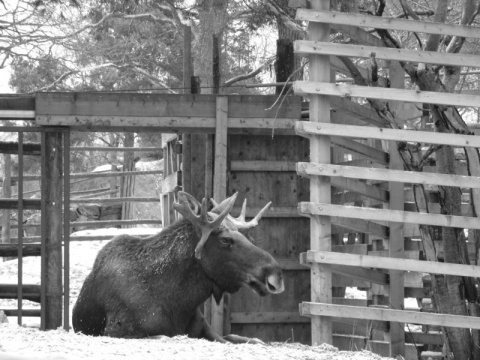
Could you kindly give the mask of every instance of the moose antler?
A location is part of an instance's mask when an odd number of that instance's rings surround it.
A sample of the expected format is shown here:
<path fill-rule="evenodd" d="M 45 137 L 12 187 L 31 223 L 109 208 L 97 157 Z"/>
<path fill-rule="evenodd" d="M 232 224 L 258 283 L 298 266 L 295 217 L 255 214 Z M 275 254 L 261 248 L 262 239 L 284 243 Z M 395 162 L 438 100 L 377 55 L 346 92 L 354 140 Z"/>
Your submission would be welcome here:
<path fill-rule="evenodd" d="M 245 220 L 246 214 L 246 209 L 247 199 L 245 199 L 243 203 L 242 208 L 240 215 L 236 218 L 228 214 L 228 220 L 232 222 L 239 230 L 248 230 L 253 228 L 257 226 L 259 221 L 263 215 L 272 203 L 271 201 L 263 207 L 253 219 L 248 222 Z M 225 208 L 226 204 L 225 204 L 228 199 L 219 204 L 215 202 L 212 198 L 211 201 L 214 207 L 211 212 L 217 213 L 221 211 Z"/>
<path fill-rule="evenodd" d="M 231 210 L 236 199 L 237 193 L 230 198 L 228 203 L 215 220 L 211 221 L 208 220 L 207 202 L 206 198 L 203 199 L 201 205 L 201 212 L 199 216 L 195 214 L 190 207 L 188 199 L 193 198 L 188 194 L 179 190 L 178 194 L 178 198 L 181 203 L 173 203 L 173 208 L 181 214 L 187 219 L 191 221 L 193 225 L 199 227 L 201 232 L 201 237 L 195 249 L 195 257 L 199 259 L 201 258 L 201 251 L 211 232 L 221 225 L 221 223 Z"/>

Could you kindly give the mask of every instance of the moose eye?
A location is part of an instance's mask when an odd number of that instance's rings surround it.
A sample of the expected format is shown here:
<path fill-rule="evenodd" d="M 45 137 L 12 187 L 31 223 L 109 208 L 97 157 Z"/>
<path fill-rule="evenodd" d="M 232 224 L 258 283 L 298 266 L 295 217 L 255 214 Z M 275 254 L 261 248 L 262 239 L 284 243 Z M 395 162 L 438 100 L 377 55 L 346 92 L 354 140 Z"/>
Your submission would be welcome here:
<path fill-rule="evenodd" d="M 227 246 L 231 246 L 233 242 L 233 240 L 229 238 L 228 238 L 223 237 L 219 239 L 220 243 L 223 245 Z"/>

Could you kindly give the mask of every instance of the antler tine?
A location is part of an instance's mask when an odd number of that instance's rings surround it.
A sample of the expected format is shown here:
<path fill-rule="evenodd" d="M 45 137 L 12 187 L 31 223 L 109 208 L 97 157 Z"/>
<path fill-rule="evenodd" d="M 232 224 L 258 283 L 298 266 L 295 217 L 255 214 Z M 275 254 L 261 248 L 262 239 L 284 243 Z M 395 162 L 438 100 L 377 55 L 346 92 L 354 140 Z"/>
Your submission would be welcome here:
<path fill-rule="evenodd" d="M 195 250 L 195 254 L 196 258 L 200 259 L 202 249 L 210 234 L 213 230 L 220 226 L 221 223 L 231 210 L 237 197 L 237 193 L 235 193 L 230 199 L 223 211 L 219 214 L 217 218 L 212 221 L 208 221 L 207 201 L 205 197 L 202 201 L 202 211 L 200 217 L 200 227 L 202 235 L 200 240 L 197 245 Z"/>
<path fill-rule="evenodd" d="M 179 197 L 179 199 L 181 203 L 174 202 L 173 204 L 173 208 L 187 219 L 194 223 L 196 223 L 200 220 L 200 216 L 197 216 L 192 210 L 188 204 L 188 201 Z"/>
<path fill-rule="evenodd" d="M 272 203 L 271 201 L 265 205 L 254 218 L 254 219 L 249 222 L 251 223 L 255 223 L 254 227 L 255 226 L 257 226 L 259 221 L 263 215 L 268 209 Z"/>
<path fill-rule="evenodd" d="M 243 201 L 241 212 L 238 218 L 243 220 L 244 222 L 245 220 L 246 214 L 246 210 L 247 200 L 245 197 L 244 203 Z"/>
<path fill-rule="evenodd" d="M 194 212 L 195 214 L 198 213 L 199 208 L 201 208 L 201 204 L 191 195 L 190 194 L 183 191 L 178 191 L 177 195 L 179 200 L 183 201 L 185 200 L 191 204 L 195 206 Z"/>

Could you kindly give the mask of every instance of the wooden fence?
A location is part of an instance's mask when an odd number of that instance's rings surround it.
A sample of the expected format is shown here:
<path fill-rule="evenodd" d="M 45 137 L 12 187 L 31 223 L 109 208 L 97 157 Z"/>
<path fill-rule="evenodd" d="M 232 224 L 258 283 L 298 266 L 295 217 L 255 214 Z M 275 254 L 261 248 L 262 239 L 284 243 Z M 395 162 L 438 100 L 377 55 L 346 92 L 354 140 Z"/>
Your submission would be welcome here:
<path fill-rule="evenodd" d="M 397 61 L 478 67 L 480 57 L 475 55 L 414 51 L 384 48 L 380 40 L 358 27 L 413 31 L 473 38 L 480 38 L 480 28 L 343 13 L 329 12 L 330 1 L 310 1 L 311 9 L 297 9 L 297 20 L 308 21 L 308 41 L 296 41 L 295 53 L 309 55 L 310 81 L 296 81 L 293 87 L 296 94 L 309 96 L 310 123 L 297 122 L 295 129 L 297 134 L 310 139 L 310 163 L 297 163 L 297 174 L 310 178 L 310 202 L 299 202 L 299 213 L 310 217 L 311 231 L 311 249 L 301 255 L 301 262 L 311 268 L 311 301 L 300 303 L 300 314 L 311 317 L 312 344 L 329 343 L 345 348 L 339 336 L 334 334 L 334 323 L 348 319 L 369 319 L 388 332 L 388 351 L 381 351 L 373 345 L 370 349 L 388 356 L 401 355 L 417 359 L 417 351 L 406 345 L 405 323 L 480 329 L 480 318 L 402 310 L 405 297 L 427 298 L 429 294 L 425 291 L 421 276 L 426 273 L 476 277 L 480 276 L 480 266 L 423 261 L 418 258 L 419 242 L 410 238 L 419 236 L 417 224 L 474 229 L 480 229 L 480 220 L 467 209 L 462 216 L 458 216 L 408 211 L 406 202 L 411 201 L 411 190 L 404 191 L 404 184 L 425 184 L 480 189 L 480 177 L 411 172 L 405 171 L 397 153 L 397 142 L 413 142 L 439 144 L 465 148 L 480 148 L 479 136 L 446 134 L 421 131 L 385 129 L 385 123 L 365 108 L 356 113 L 367 115 L 356 118 L 377 127 L 331 124 L 331 107 L 348 97 L 368 98 L 391 101 L 394 106 L 405 106 L 397 102 L 427 103 L 465 107 L 480 107 L 480 96 L 412 90 L 404 90 L 404 75 Z M 350 75 L 347 70 L 334 56 L 345 56 L 359 58 L 370 57 L 373 52 L 377 59 L 389 60 L 391 82 L 394 88 L 370 87 L 331 83 L 331 69 Z M 369 288 L 373 298 L 379 295 L 388 295 L 387 306 L 359 308 L 342 304 L 332 293 L 332 287 L 339 286 L 332 273 L 376 285 Z M 371 250 L 380 240 L 383 251 L 358 252 L 358 247 L 349 238 L 340 255 L 337 251 L 331 224 L 341 218 L 369 236 L 368 242 Z M 355 160 L 331 165 L 331 145 L 340 146 L 358 158 L 368 159 L 368 162 Z M 443 344 L 438 334 L 408 333 L 417 344 Z M 350 37 L 355 44 L 329 44 L 331 28 Z M 379 140 L 388 145 L 388 151 L 368 146 L 358 139 L 368 139 L 369 145 Z M 410 289 L 414 275 L 420 282 L 416 292 Z M 335 192 L 331 195 L 331 186 L 356 193 Z M 389 327 L 382 327 L 378 321 L 391 323 Z M 355 343 L 361 348 L 368 346 L 367 342 Z M 365 198 L 371 207 L 360 206 Z M 388 182 L 388 188 L 375 185 Z M 412 250 L 415 258 L 407 258 Z M 350 337 L 349 345 L 356 341 Z"/>
<path fill-rule="evenodd" d="M 57 310 L 61 310 L 63 296 L 64 324 L 65 328 L 69 328 L 69 241 L 81 241 L 109 239 L 113 236 L 70 236 L 71 228 L 80 226 L 89 227 L 123 226 L 128 225 L 151 224 L 160 225 L 162 221 L 148 219 L 130 220 L 82 221 L 70 222 L 70 212 L 62 209 L 68 209 L 70 204 L 96 203 L 119 204 L 129 202 L 160 202 L 159 197 L 124 197 L 104 198 L 99 196 L 119 194 L 119 189 L 115 184 L 113 188 L 71 192 L 70 185 L 97 178 L 112 178 L 142 175 L 161 175 L 164 170 L 136 171 L 124 172 L 114 171 L 91 173 L 70 174 L 69 163 L 70 151 L 151 151 L 159 148 L 137 148 L 69 147 L 67 132 L 60 133 L 60 139 L 55 139 L 53 146 L 45 129 L 28 127 L 8 127 L 7 132 L 18 132 L 18 142 L 0 142 L 0 153 L 4 153 L 4 175 L 0 182 L 3 188 L 3 196 L 0 200 L 0 206 L 3 210 L 2 237 L 0 247 L 0 257 L 18 257 L 18 285 L 0 284 L 0 298 L 18 300 L 17 309 L 3 309 L 8 316 L 17 316 L 19 326 L 25 316 L 41 316 L 41 328 L 58 327 L 62 320 L 62 316 Z M 41 285 L 23 284 L 23 259 L 27 256 L 42 256 Z M 35 156 L 41 159 L 41 175 L 24 175 L 24 156 Z M 28 224 L 24 223 L 24 210 L 42 210 L 41 222 Z M 42 144 L 24 144 L 24 133 L 31 131 L 42 131 Z M 26 181 L 40 181 L 42 187 L 37 190 L 23 191 Z M 41 309 L 23 309 L 23 299 L 42 303 Z M 12 176 L 11 154 L 18 155 L 18 175 Z M 41 236 L 24 236 L 24 229 L 41 228 Z M 17 211 L 17 225 L 11 225 L 11 211 Z M 26 195 L 41 192 L 42 196 L 38 199 L 25 199 Z M 64 253 L 63 290 L 62 285 L 62 261 L 57 258 Z M 12 195 L 12 184 L 17 185 L 17 193 Z M 48 230 L 55 231 L 54 237 L 48 238 Z M 59 152 L 63 158 L 51 160 Z M 16 229 L 17 236 L 11 236 L 12 229 Z M 55 243 L 47 248 L 48 239 Z M 47 204 L 49 195 L 54 200 Z M 47 154 L 46 147 L 52 147 Z M 47 211 L 50 206 L 55 207 Z M 50 178 L 52 174 L 58 175 Z"/>

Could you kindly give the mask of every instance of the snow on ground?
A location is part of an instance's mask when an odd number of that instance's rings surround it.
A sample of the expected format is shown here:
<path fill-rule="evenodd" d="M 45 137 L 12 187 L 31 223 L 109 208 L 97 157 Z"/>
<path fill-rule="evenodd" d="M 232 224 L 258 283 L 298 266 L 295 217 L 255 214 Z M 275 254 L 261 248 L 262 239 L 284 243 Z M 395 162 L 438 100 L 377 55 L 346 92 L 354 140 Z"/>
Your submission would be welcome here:
<path fill-rule="evenodd" d="M 300 359 L 305 360 L 378 360 L 382 357 L 366 351 L 356 352 L 339 351 L 335 348 L 328 345 L 314 347 L 293 343 L 273 343 L 264 345 L 252 344 L 239 345 L 214 343 L 205 340 L 191 339 L 181 335 L 173 338 L 161 336 L 150 339 L 120 339 L 104 337 L 92 337 L 65 331 L 61 329 L 44 332 L 38 330 L 39 318 L 24 318 L 24 326 L 17 326 L 17 317 L 10 317 L 8 324 L 0 324 L 0 360 L 50 359 L 55 360 L 100 359 L 138 359 L 145 360 L 170 359 L 174 360 L 183 359 L 193 360 L 198 359 L 218 360 L 222 359 L 239 360 L 259 359 L 292 360 Z M 75 241 L 70 244 L 71 257 L 70 262 L 70 311 L 72 309 L 84 280 L 91 269 L 97 252 L 109 241 Z M 24 284 L 40 284 L 40 257 L 26 257 L 23 262 Z M 16 259 L 0 263 L 0 283 L 17 283 L 17 273 L 18 265 Z M 161 229 L 115 229 L 85 230 L 74 235 L 111 235 L 125 232 L 139 234 L 150 234 Z M 0 300 L 0 308 L 16 308 L 17 300 Z M 38 304 L 26 301 L 23 308 L 39 308 Z"/>

